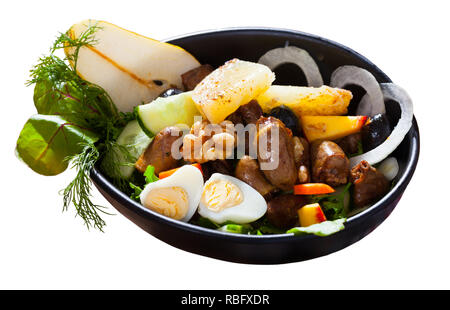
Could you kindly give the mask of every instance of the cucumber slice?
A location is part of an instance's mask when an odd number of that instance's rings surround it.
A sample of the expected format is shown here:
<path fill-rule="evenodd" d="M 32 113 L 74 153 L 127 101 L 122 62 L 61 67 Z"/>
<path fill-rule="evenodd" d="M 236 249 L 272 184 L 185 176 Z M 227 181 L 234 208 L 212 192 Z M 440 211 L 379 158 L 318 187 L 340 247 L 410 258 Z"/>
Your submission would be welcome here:
<path fill-rule="evenodd" d="M 118 147 L 112 148 L 105 156 L 102 163 L 104 172 L 108 174 L 110 177 L 117 178 L 129 179 L 135 170 L 134 164 L 150 143 L 152 139 L 144 132 L 136 119 L 128 123 L 122 131 L 117 140 L 117 144 L 123 146 L 126 152 Z M 119 169 L 114 171 L 109 171 L 106 164 L 111 161 L 120 166 Z"/>
<path fill-rule="evenodd" d="M 167 97 L 159 97 L 150 103 L 138 106 L 135 109 L 138 122 L 144 131 L 149 137 L 153 137 L 164 128 L 170 126 L 176 126 L 182 129 L 191 127 L 194 122 L 194 117 L 201 115 L 197 109 L 194 102 L 191 97 L 191 91 Z"/>

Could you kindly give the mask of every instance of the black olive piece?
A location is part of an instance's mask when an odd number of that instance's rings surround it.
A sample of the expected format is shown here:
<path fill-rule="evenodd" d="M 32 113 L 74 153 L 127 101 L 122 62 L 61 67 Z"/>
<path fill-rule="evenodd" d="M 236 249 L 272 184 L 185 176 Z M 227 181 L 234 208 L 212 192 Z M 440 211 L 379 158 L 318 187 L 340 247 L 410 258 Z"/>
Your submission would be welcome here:
<path fill-rule="evenodd" d="M 367 152 L 375 148 L 384 142 L 388 138 L 392 131 L 389 120 L 385 114 L 377 114 L 371 118 L 369 123 L 363 126 L 361 130 L 363 151 Z"/>
<path fill-rule="evenodd" d="M 182 90 L 175 88 L 170 88 L 166 90 L 159 95 L 159 97 L 163 97 L 163 98 L 179 94 L 183 92 Z"/>
<path fill-rule="evenodd" d="M 293 135 L 295 136 L 299 136 L 301 135 L 301 131 L 300 122 L 296 115 L 293 113 L 291 109 L 283 105 L 280 106 L 275 108 L 274 108 L 270 111 L 269 116 L 272 116 L 278 119 L 283 122 L 285 126 L 291 130 Z"/>

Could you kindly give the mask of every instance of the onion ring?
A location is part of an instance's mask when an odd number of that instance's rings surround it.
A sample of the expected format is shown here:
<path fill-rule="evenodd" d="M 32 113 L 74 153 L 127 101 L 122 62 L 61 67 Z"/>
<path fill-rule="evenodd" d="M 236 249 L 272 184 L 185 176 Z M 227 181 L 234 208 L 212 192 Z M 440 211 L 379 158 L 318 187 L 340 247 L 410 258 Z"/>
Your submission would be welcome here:
<path fill-rule="evenodd" d="M 330 80 L 330 86 L 339 88 L 343 88 L 347 85 L 356 85 L 361 87 L 366 91 L 366 95 L 362 98 L 357 111 L 357 115 L 373 116 L 373 115 L 385 113 L 385 106 L 382 92 L 379 84 L 373 75 L 368 70 L 351 65 L 345 65 L 337 68 L 332 74 Z"/>
<path fill-rule="evenodd" d="M 366 93 L 361 99 L 359 103 L 356 111 L 356 115 L 372 116 L 377 114 L 376 113 L 372 113 L 372 108 L 373 108 L 371 104 L 369 95 Z"/>
<path fill-rule="evenodd" d="M 273 71 L 274 69 L 283 64 L 290 63 L 297 65 L 301 69 L 305 75 L 309 87 L 319 87 L 323 85 L 323 79 L 319 69 L 316 63 L 307 51 L 297 47 L 293 46 L 287 46 L 270 50 L 263 55 L 259 58 L 258 62 L 267 66 Z"/>
<path fill-rule="evenodd" d="M 388 138 L 381 144 L 372 150 L 361 155 L 350 158 L 350 166 L 353 167 L 363 160 L 366 160 L 371 165 L 373 165 L 380 162 L 390 155 L 398 146 L 403 140 L 405 136 L 409 131 L 412 124 L 413 116 L 413 104 L 411 99 L 405 90 L 396 84 L 390 83 L 381 83 L 380 86 L 385 100 L 397 101 L 401 108 L 401 114 L 400 119 Z"/>

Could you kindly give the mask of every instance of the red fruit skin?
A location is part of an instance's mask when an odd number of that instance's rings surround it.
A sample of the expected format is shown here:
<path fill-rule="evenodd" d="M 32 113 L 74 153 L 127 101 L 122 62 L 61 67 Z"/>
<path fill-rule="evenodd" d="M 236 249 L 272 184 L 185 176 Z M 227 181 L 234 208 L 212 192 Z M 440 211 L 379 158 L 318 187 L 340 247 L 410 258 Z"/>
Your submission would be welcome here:
<path fill-rule="evenodd" d="M 319 206 L 316 211 L 317 212 L 316 214 L 316 218 L 318 223 L 325 221 L 326 221 L 326 218 L 321 208 Z"/>
<path fill-rule="evenodd" d="M 360 116 L 360 118 L 358 124 L 358 128 L 362 128 L 366 123 L 368 120 L 368 116 Z"/>

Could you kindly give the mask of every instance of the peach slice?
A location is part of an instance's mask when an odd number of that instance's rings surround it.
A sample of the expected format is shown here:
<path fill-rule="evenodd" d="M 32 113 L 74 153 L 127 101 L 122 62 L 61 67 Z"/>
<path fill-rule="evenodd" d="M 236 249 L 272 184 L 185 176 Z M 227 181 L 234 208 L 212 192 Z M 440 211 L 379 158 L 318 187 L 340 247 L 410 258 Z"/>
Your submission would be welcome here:
<path fill-rule="evenodd" d="M 360 131 L 366 122 L 368 117 L 366 116 L 302 116 L 301 119 L 302 127 L 305 135 L 309 142 L 312 142 L 316 140 L 334 140 Z"/>
<path fill-rule="evenodd" d="M 325 221 L 326 221 L 326 218 L 323 212 L 319 203 L 312 203 L 314 204 L 309 204 L 302 207 L 298 210 L 298 214 L 300 223 L 300 226 L 305 227 Z"/>

